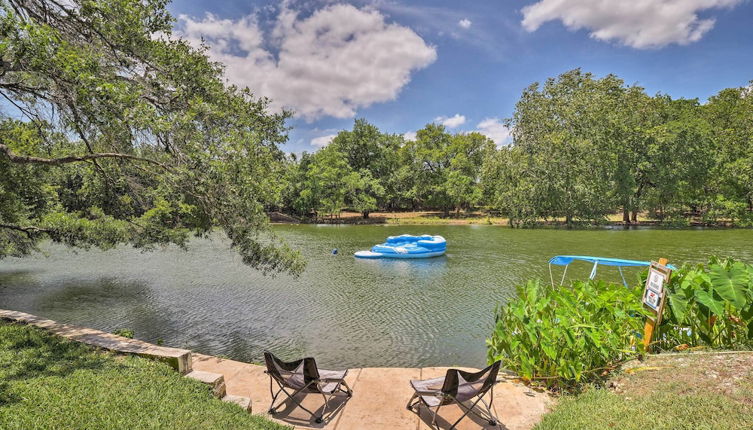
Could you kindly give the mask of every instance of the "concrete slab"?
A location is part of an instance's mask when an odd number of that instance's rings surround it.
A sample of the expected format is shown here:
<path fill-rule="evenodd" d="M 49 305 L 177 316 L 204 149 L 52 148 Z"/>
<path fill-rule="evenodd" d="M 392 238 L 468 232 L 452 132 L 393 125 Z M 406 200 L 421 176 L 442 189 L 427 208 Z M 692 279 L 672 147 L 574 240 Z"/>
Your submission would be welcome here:
<path fill-rule="evenodd" d="M 499 421 L 499 426 L 492 426 L 480 419 L 470 420 L 465 419 L 458 425 L 457 429 L 493 429 L 526 430 L 535 426 L 552 405 L 551 397 L 545 392 L 537 391 L 519 383 L 514 382 L 501 373 L 498 377 L 499 384 L 495 384 L 492 409 Z M 446 427 L 438 419 L 437 423 L 441 428 L 447 428 L 458 418 L 462 415 L 462 410 L 456 406 L 443 406 L 440 413 L 440 417 L 444 418 Z M 449 368 L 445 367 L 422 368 L 422 379 L 427 379 L 444 376 Z M 425 420 L 426 416 L 431 416 L 422 410 L 422 420 L 426 423 L 430 423 L 431 419 Z M 473 373 L 479 369 L 456 367 Z M 485 398 L 487 402 L 491 399 L 488 394 Z"/>
<path fill-rule="evenodd" d="M 345 406 L 350 401 L 343 395 L 334 397 L 328 405 L 324 423 L 316 423 L 312 417 L 290 400 L 284 401 L 273 416 L 268 414 L 272 399 L 270 391 L 270 377 L 264 373 L 265 367 L 206 355 L 194 354 L 193 363 L 194 369 L 216 372 L 224 375 L 226 383 L 226 390 L 229 395 L 250 396 L 252 401 L 252 408 L 256 413 L 263 414 L 276 421 L 302 429 L 333 428 L 333 422 L 338 419 Z M 321 414 L 324 402 L 322 396 L 318 394 L 297 395 L 296 400 L 308 409 L 317 415 Z M 350 370 L 346 376 L 346 382 L 352 390 L 361 369 Z M 286 398 L 283 392 L 277 399 L 278 405 Z M 273 389 L 277 391 L 277 385 L 273 383 Z"/>
<path fill-rule="evenodd" d="M 504 379 L 494 387 L 494 407 L 501 422 L 510 430 L 527 430 L 532 428 L 540 421 L 542 417 L 553 405 L 553 399 L 544 391 L 537 391 L 527 386 L 508 379 Z"/>
<path fill-rule="evenodd" d="M 457 405 L 445 405 L 440 408 L 436 424 L 441 429 L 445 429 L 449 428 L 463 415 L 464 411 Z M 488 421 L 475 416 L 472 413 L 459 422 L 455 428 L 459 430 L 474 429 L 496 430 L 507 429 L 501 421 L 496 425 L 490 425 Z M 421 379 L 428 379 L 445 376 L 449 367 L 431 367 L 421 369 L 422 374 Z M 431 424 L 433 417 L 433 409 L 431 412 L 424 406 L 420 408 L 420 415 L 421 422 L 418 428 L 431 428 Z M 471 372 L 475 372 L 479 369 L 457 367 L 459 369 Z M 479 413 L 484 413 L 479 405 L 474 409 Z M 483 399 L 488 403 L 492 398 L 488 395 Z M 493 405 L 491 405 L 495 416 L 499 417 Z M 465 406 L 469 407 L 472 405 L 468 402 Z"/>
<path fill-rule="evenodd" d="M 403 429 L 416 429 L 418 419 L 416 415 L 406 409 L 406 405 L 412 394 L 412 390 L 408 382 L 411 379 L 419 379 L 421 375 L 420 369 L 412 368 L 363 368 L 355 383 L 353 397 L 344 410 L 335 427 L 340 430 L 358 430 L 367 429 L 380 430 Z"/>

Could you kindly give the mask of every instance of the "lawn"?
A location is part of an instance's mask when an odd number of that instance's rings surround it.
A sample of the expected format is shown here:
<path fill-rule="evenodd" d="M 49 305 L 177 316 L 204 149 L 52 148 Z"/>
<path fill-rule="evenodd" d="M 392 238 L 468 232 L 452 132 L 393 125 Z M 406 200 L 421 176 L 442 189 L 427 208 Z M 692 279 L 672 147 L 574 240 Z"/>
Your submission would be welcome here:
<path fill-rule="evenodd" d="M 0 321 L 0 428 L 5 429 L 163 429 L 288 429 L 262 417 L 249 414 L 236 405 L 223 402 L 212 397 L 207 386 L 197 381 L 181 377 L 177 372 L 165 364 L 142 358 L 99 351 L 87 346 L 57 337 L 35 327 L 9 323 Z"/>
<path fill-rule="evenodd" d="M 675 356 L 653 357 L 646 362 L 633 364 L 621 374 L 611 380 L 608 388 L 590 389 L 577 396 L 568 396 L 560 400 L 554 410 L 546 415 L 535 430 L 594 429 L 650 429 L 751 429 L 753 419 L 753 354 L 691 354 Z"/>

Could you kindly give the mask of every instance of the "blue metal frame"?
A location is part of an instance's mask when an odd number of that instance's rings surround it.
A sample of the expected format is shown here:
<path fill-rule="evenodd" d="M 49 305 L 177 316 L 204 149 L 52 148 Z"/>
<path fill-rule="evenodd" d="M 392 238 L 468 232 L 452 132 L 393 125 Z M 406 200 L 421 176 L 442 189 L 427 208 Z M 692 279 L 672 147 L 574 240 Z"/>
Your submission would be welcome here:
<path fill-rule="evenodd" d="M 589 279 L 594 279 L 599 265 L 619 267 L 618 269 L 624 285 L 627 286 L 621 267 L 646 267 L 650 266 L 651 262 L 647 261 L 630 260 L 613 258 L 586 256 L 566 255 L 561 255 L 550 258 L 549 262 L 549 267 L 550 277 L 553 287 L 554 283 L 551 265 L 566 266 L 560 284 L 563 284 L 569 265 L 574 261 L 583 261 L 593 263 L 593 267 L 590 274 Z M 670 270 L 676 270 L 676 267 L 672 265 L 666 265 Z"/>

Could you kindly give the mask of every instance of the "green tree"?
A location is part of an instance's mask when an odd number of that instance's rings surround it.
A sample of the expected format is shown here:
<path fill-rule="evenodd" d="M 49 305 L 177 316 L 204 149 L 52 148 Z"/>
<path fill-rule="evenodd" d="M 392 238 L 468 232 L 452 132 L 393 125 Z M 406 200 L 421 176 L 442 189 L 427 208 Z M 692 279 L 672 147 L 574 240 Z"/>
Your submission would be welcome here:
<path fill-rule="evenodd" d="M 368 218 L 370 212 L 378 209 L 378 199 L 385 194 L 385 190 L 377 179 L 373 178 L 368 170 L 363 170 L 359 172 L 352 171 L 346 176 L 344 180 L 348 189 L 346 197 L 346 204 L 352 209 L 361 213 L 364 219 Z"/>
<path fill-rule="evenodd" d="M 610 178 L 613 160 L 608 150 L 612 139 L 614 107 L 619 104 L 622 91 L 622 81 L 611 75 L 599 80 L 577 69 L 548 80 L 542 87 L 535 83 L 526 89 L 516 107 L 513 117 L 506 122 L 514 138 L 513 150 L 522 152 L 524 170 L 522 174 L 527 177 L 526 186 L 512 191 L 526 194 L 513 197 L 518 201 L 527 201 L 532 210 L 526 212 L 531 216 L 552 216 L 563 217 L 569 227 L 576 220 L 589 220 L 598 222 L 615 209 L 611 195 Z"/>
<path fill-rule="evenodd" d="M 457 214 L 463 209 L 469 209 L 475 206 L 482 200 L 482 189 L 480 184 L 482 167 L 485 159 L 491 156 L 495 147 L 492 141 L 483 135 L 475 132 L 466 134 L 454 134 L 451 139 L 449 151 L 451 155 L 447 176 L 444 186 L 446 194 L 454 206 Z"/>
<path fill-rule="evenodd" d="M 29 254 L 45 238 L 72 246 L 108 248 L 125 242 L 147 249 L 170 242 L 184 247 L 192 234 L 205 235 L 215 228 L 223 230 L 245 263 L 262 270 L 300 272 L 304 265 L 299 255 L 280 243 L 269 230 L 264 206 L 275 201 L 284 157 L 276 145 L 286 141 L 285 114 L 269 114 L 266 100 L 256 98 L 247 90 L 225 85 L 221 67 L 207 59 L 205 52 L 171 36 L 172 18 L 165 8 L 166 0 L 110 0 L 104 1 L 0 0 L 0 59 L 0 93 L 4 99 L 0 121 L 0 256 Z"/>
<path fill-rule="evenodd" d="M 422 206 L 441 209 L 447 216 L 452 208 L 458 213 L 462 209 L 477 204 L 481 197 L 481 189 L 479 182 L 484 156 L 492 151 L 493 144 L 489 139 L 477 133 L 450 135 L 443 126 L 436 124 L 429 124 L 418 131 L 416 140 L 406 143 L 404 147 L 404 158 L 407 165 L 404 174 L 412 176 L 413 187 L 410 193 Z"/>
<path fill-rule="evenodd" d="M 383 133 L 375 126 L 369 123 L 364 119 L 356 119 L 352 129 L 339 132 L 330 145 L 344 154 L 351 169 L 360 174 L 362 183 L 353 186 L 359 190 L 357 197 L 352 198 L 351 208 L 363 213 L 364 218 L 368 218 L 368 213 L 380 207 L 389 208 L 394 208 L 400 185 L 396 181 L 396 172 L 399 167 L 398 152 L 402 143 L 402 138 L 396 135 Z M 362 206 L 365 210 L 357 209 Z"/>
<path fill-rule="evenodd" d="M 711 131 L 708 123 L 701 114 L 701 107 L 697 99 L 688 100 L 684 99 L 673 100 L 667 96 L 655 96 L 652 101 L 659 120 L 646 128 L 647 146 L 647 157 L 642 161 L 645 170 L 641 175 L 648 185 L 644 204 L 648 210 L 661 220 L 668 216 L 675 219 L 686 218 L 686 213 L 689 209 L 692 214 L 697 214 L 706 199 L 705 185 L 710 181 L 709 172 L 714 168 L 714 156 L 711 146 Z"/>
<path fill-rule="evenodd" d="M 716 155 L 716 163 L 712 175 L 712 180 L 709 185 L 715 193 L 714 198 L 709 202 L 714 212 L 721 216 L 753 223 L 753 80 L 747 87 L 725 89 L 718 94 L 710 98 L 708 103 L 704 108 L 704 113 L 710 124 L 712 131 L 713 149 Z"/>

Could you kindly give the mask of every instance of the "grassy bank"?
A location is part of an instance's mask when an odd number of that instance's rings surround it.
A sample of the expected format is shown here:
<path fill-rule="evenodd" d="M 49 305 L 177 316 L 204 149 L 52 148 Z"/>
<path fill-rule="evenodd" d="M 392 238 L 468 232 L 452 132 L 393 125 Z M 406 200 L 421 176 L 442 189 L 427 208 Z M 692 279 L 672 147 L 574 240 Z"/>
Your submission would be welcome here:
<path fill-rule="evenodd" d="M 183 377 L 165 364 L 141 358 L 97 351 L 89 347 L 51 335 L 38 328 L 0 321 L 0 428 L 5 429 L 142 429 L 224 429 L 275 430 L 288 428 L 274 423 L 262 417 L 250 415 L 234 404 L 226 403 L 212 397 L 206 385 Z"/>
<path fill-rule="evenodd" d="M 753 419 L 753 353 L 741 354 L 690 354 L 659 356 L 653 357 L 644 362 L 635 362 L 625 368 L 623 372 L 610 380 L 608 388 L 587 390 L 582 394 L 564 397 L 550 414 L 549 412 L 535 430 L 596 429 L 689 429 L 750 429 Z"/>

